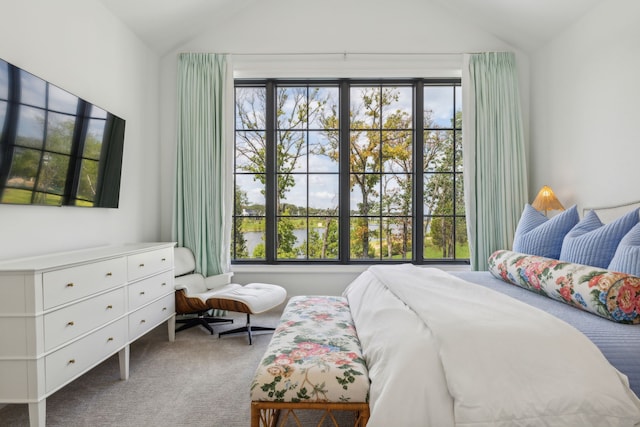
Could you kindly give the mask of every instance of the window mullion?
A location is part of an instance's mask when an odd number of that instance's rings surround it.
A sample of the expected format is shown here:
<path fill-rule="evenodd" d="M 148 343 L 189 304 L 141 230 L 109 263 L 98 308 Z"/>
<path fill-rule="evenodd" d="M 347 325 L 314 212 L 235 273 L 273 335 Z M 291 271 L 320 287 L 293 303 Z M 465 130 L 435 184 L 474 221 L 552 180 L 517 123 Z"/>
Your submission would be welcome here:
<path fill-rule="evenodd" d="M 413 156 L 414 173 L 413 194 L 413 210 L 414 214 L 413 223 L 413 262 L 421 264 L 424 258 L 424 154 L 424 80 L 417 80 L 414 89 L 414 133 Z"/>
<path fill-rule="evenodd" d="M 266 216 L 265 233 L 265 257 L 267 263 L 275 263 L 276 260 L 278 239 L 277 230 L 277 173 L 277 161 L 276 157 L 277 149 L 276 128 L 277 114 L 276 103 L 276 93 L 277 87 L 273 80 L 266 81 L 266 103 L 265 107 L 266 123 L 266 151 L 265 155 L 266 165 L 265 164 L 266 174 L 265 203 Z"/>
<path fill-rule="evenodd" d="M 340 262 L 345 264 L 350 261 L 350 194 L 351 190 L 350 185 L 350 85 L 349 81 L 345 79 L 340 82 L 340 93 L 339 100 L 340 104 L 339 131 L 340 135 L 339 152 L 339 243 L 340 246 L 339 255 Z"/>

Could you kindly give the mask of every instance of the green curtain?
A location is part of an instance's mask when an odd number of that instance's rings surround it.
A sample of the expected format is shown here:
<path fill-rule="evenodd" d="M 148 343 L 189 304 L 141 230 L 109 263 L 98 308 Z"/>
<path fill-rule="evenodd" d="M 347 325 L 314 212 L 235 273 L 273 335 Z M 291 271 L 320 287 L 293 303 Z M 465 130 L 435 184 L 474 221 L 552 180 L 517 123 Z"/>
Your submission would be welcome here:
<path fill-rule="evenodd" d="M 463 145 L 466 210 L 472 270 L 487 270 L 487 258 L 496 250 L 511 248 L 516 227 L 527 197 L 527 181 L 525 145 L 515 55 L 509 52 L 492 52 L 465 55 L 463 70 Z"/>
<path fill-rule="evenodd" d="M 177 146 L 173 220 L 172 233 L 177 244 L 192 249 L 196 259 L 196 271 L 208 276 L 228 271 L 230 260 L 229 246 L 232 191 L 229 171 L 231 138 L 226 135 L 231 127 L 227 123 L 232 116 L 229 112 L 229 91 L 233 89 L 231 68 L 226 55 L 202 53 L 184 53 L 179 55 L 177 83 Z"/>

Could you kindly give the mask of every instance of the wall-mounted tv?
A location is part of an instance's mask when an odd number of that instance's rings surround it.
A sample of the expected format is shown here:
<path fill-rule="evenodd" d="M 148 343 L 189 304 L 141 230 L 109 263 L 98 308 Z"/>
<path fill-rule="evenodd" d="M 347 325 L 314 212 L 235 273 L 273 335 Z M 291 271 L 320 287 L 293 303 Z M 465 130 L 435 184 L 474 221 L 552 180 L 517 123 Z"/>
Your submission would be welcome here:
<path fill-rule="evenodd" d="M 0 59 L 0 203 L 38 205 L 103 207 L 118 208 L 121 174 L 125 120 L 110 113 L 18 67 Z"/>

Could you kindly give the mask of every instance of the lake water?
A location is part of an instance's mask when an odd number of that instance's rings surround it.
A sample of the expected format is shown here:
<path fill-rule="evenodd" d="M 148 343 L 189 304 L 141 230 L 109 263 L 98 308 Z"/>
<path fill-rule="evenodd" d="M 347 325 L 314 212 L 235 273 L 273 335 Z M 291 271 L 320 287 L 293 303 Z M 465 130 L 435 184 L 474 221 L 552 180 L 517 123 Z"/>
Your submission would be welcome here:
<path fill-rule="evenodd" d="M 247 251 L 250 256 L 252 255 L 254 250 L 257 245 L 265 242 L 263 241 L 264 233 L 262 232 L 244 232 L 243 236 L 246 242 Z M 296 242 L 294 246 L 298 246 L 302 244 L 307 238 L 307 229 L 294 229 L 293 232 L 296 238 Z M 321 237 L 323 235 L 325 228 L 315 228 L 315 231 L 319 232 Z"/>

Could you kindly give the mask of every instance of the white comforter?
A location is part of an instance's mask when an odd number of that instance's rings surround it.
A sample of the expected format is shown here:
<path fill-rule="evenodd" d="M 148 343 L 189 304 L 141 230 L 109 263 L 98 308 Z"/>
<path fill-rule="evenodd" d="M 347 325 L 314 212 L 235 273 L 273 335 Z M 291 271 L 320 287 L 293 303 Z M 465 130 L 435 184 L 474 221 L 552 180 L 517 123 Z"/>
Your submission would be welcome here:
<path fill-rule="evenodd" d="M 475 285 L 436 269 L 400 265 L 396 266 L 373 266 L 363 273 L 345 290 L 367 362 L 371 384 L 370 398 L 371 416 L 368 427 L 411 426 L 629 426 L 640 425 L 640 401 L 630 390 L 625 376 L 612 367 L 593 343 L 570 325 L 546 313 L 497 292 Z"/>

